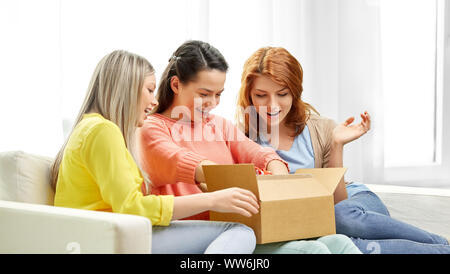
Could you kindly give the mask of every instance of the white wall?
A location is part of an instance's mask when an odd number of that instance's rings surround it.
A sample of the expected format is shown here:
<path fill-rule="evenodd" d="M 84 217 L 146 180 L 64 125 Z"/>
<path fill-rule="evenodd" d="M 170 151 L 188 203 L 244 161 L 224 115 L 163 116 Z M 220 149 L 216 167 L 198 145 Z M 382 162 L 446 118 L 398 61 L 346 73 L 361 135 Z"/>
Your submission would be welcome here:
<path fill-rule="evenodd" d="M 388 177 L 400 185 L 398 178 L 406 178 L 409 171 L 401 170 L 389 177 L 384 167 L 384 121 L 380 42 L 379 4 L 386 0 L 247 0 L 231 5 L 230 1 L 186 0 L 117 0 L 73 1 L 51 0 L 1 0 L 0 5 L 0 102 L 0 151 L 21 149 L 28 152 L 53 156 L 63 142 L 63 119 L 70 124 L 83 100 L 91 74 L 99 59 L 114 49 L 124 49 L 143 55 L 154 65 L 158 79 L 175 49 L 188 38 L 208 41 L 222 52 L 230 66 L 224 93 L 219 106 L 214 112 L 233 120 L 242 69 L 245 60 L 258 48 L 269 45 L 285 47 L 301 62 L 304 72 L 304 86 L 303 99 L 315 106 L 321 114 L 340 122 L 353 115 L 359 123 L 359 114 L 367 109 L 372 115 L 372 130 L 362 138 L 346 146 L 344 156 L 344 165 L 349 168 L 346 178 L 367 183 L 390 183 Z M 433 181 L 440 180 L 442 185 L 450 184 L 450 131 L 448 126 L 441 132 L 443 147 L 442 161 L 443 168 L 433 173 L 432 168 L 421 178 L 421 182 L 411 182 L 412 185 L 427 184 L 427 175 L 434 173 Z M 445 67 L 450 68 L 449 31 L 447 27 Z M 450 116 L 448 103 L 442 110 L 445 126 Z M 445 90 L 450 86 L 448 72 L 443 84 Z M 443 93 L 444 102 L 450 102 L 449 93 Z M 445 0 L 449 14 L 449 0 Z"/>
<path fill-rule="evenodd" d="M 60 106 L 61 94 L 61 58 L 59 32 L 59 1 L 55 0 L 45 1 L 0 1 L 0 120 L 0 151 L 11 150 L 23 150 L 39 154 L 52 155 L 57 151 L 56 145 L 62 140 L 61 110 Z"/>

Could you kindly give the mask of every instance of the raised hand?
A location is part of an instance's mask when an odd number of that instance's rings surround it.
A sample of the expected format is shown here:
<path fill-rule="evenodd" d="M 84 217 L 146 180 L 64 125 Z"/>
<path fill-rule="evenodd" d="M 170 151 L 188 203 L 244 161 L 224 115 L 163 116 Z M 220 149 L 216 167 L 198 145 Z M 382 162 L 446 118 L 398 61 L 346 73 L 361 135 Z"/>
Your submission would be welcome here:
<path fill-rule="evenodd" d="M 363 135 L 370 130 L 371 121 L 370 116 L 367 111 L 360 115 L 362 119 L 361 123 L 352 125 L 352 124 L 355 119 L 356 118 L 352 117 L 348 118 L 345 122 L 336 126 L 333 132 L 333 143 L 344 145 L 352 141 L 357 139 Z"/>

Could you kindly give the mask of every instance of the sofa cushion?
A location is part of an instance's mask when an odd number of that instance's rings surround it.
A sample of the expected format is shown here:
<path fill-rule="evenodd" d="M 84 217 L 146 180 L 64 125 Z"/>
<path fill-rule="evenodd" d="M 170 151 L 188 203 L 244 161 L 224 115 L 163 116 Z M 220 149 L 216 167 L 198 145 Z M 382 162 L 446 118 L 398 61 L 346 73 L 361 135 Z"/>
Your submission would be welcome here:
<path fill-rule="evenodd" d="M 53 205 L 54 193 L 50 185 L 50 167 L 53 160 L 47 157 L 29 154 L 21 151 L 0 152 L 0 200 L 4 200 L 31 203 Z"/>

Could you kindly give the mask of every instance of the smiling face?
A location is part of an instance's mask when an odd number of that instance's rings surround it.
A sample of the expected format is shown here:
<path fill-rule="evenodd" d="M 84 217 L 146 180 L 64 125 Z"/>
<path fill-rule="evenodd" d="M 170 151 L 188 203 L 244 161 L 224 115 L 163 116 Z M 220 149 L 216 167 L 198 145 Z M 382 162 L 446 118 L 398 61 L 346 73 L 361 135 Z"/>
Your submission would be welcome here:
<path fill-rule="evenodd" d="M 143 85 L 141 92 L 141 97 L 139 105 L 138 113 L 137 118 L 138 116 L 137 126 L 140 127 L 142 126 L 146 117 L 150 112 L 152 109 L 158 105 L 158 101 L 155 98 L 154 92 L 156 87 L 156 80 L 154 74 L 152 74 L 145 77 Z"/>
<path fill-rule="evenodd" d="M 174 101 L 172 105 L 171 110 L 178 106 L 187 107 L 190 112 L 190 117 L 191 121 L 196 120 L 196 117 L 202 117 L 206 118 L 211 110 L 215 108 L 220 102 L 220 97 L 223 91 L 226 78 L 226 73 L 218 70 L 212 69 L 214 70 L 203 70 L 198 72 L 194 80 L 183 84 L 175 75 L 171 81 L 171 87 L 175 94 Z"/>
<path fill-rule="evenodd" d="M 293 97 L 289 89 L 285 86 L 281 86 L 268 77 L 263 75 L 255 77 L 252 87 L 250 91 L 250 97 L 257 112 L 262 119 L 266 121 L 267 125 L 272 127 L 278 125 L 283 122 L 292 107 Z"/>

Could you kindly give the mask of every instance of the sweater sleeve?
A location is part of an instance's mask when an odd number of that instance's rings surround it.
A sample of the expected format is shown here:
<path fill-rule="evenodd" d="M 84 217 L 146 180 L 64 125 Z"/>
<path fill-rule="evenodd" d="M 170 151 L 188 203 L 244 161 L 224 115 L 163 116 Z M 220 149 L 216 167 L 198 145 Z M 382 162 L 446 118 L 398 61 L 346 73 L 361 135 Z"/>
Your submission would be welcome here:
<path fill-rule="evenodd" d="M 337 124 L 334 120 L 326 118 L 320 120 L 320 125 L 318 128 L 318 136 L 321 140 L 320 144 L 323 144 L 322 153 L 322 166 L 323 168 L 327 168 L 328 166 L 331 149 L 332 138 L 333 131 Z"/>
<path fill-rule="evenodd" d="M 150 219 L 153 225 L 159 225 L 166 226 L 170 223 L 173 212 L 174 197 L 170 195 L 160 196 L 151 195 L 145 196 L 140 191 L 143 179 L 131 155 L 127 149 L 122 135 L 119 129 L 109 124 L 99 124 L 90 132 L 81 148 L 81 156 L 84 161 L 89 172 L 92 175 L 98 186 L 103 200 L 111 206 L 113 212 L 138 215 L 146 217 Z"/>
<path fill-rule="evenodd" d="M 288 164 L 278 155 L 274 149 L 267 147 L 260 146 L 260 145 L 250 139 L 241 131 L 229 121 L 227 119 L 223 124 L 225 125 L 224 130 L 226 139 L 229 147 L 234 159 L 238 163 L 251 163 L 255 164 L 255 166 L 263 169 L 267 169 L 269 162 L 273 160 L 278 160 L 284 163 L 289 170 Z"/>
<path fill-rule="evenodd" d="M 175 143 L 168 127 L 162 121 L 153 120 L 150 122 L 146 122 L 143 127 L 139 130 L 138 134 L 141 157 L 140 157 L 143 169 L 147 172 L 154 187 L 159 187 L 168 184 L 172 184 L 180 182 L 186 183 L 195 184 L 195 171 L 200 162 L 208 159 L 196 153 Z"/>

